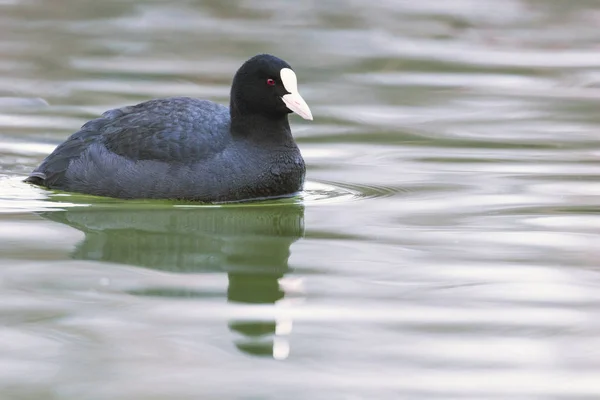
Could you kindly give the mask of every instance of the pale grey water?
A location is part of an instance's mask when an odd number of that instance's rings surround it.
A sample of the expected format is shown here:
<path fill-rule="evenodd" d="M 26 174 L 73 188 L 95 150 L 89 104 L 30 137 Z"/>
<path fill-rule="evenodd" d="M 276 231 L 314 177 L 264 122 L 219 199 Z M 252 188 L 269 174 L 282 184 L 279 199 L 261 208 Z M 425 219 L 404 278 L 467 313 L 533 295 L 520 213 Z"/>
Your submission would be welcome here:
<path fill-rule="evenodd" d="M 596 1 L 529 0 L 313 1 L 177 1 L 0 0 L 0 399 L 126 400 L 194 399 L 600 399 L 600 4 Z M 50 193 L 21 183 L 21 179 L 79 125 L 107 109 L 161 96 L 190 95 L 227 103 L 231 75 L 243 60 L 262 51 L 287 59 L 298 72 L 301 91 L 316 117 L 312 124 L 292 116 L 293 129 L 308 165 L 307 188 L 298 199 L 249 206 L 203 207 L 147 202 L 122 202 Z"/>

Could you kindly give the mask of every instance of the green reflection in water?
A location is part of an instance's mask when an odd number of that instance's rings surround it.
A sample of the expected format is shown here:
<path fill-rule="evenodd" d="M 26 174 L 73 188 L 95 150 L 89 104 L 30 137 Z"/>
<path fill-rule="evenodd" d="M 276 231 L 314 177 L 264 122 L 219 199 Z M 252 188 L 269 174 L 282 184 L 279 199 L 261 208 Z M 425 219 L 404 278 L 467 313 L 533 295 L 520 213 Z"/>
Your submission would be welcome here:
<path fill-rule="evenodd" d="M 39 213 L 45 218 L 71 226 L 85 233 L 85 239 L 77 245 L 71 256 L 75 259 L 102 261 L 132 265 L 175 273 L 204 273 L 225 272 L 228 276 L 227 298 L 231 302 L 251 304 L 273 304 L 285 296 L 278 280 L 289 271 L 288 262 L 290 247 L 304 232 L 304 206 L 282 201 L 264 205 L 243 205 L 216 207 L 196 207 L 186 208 L 164 207 L 123 208 L 109 207 L 90 207 Z M 235 343 L 241 351 L 254 355 L 272 356 L 278 339 L 274 337 L 277 326 L 276 321 L 231 320 L 228 328 L 243 338 Z M 179 288 L 165 287 L 150 287 L 130 293 L 146 296 L 195 298 L 221 295 Z"/>

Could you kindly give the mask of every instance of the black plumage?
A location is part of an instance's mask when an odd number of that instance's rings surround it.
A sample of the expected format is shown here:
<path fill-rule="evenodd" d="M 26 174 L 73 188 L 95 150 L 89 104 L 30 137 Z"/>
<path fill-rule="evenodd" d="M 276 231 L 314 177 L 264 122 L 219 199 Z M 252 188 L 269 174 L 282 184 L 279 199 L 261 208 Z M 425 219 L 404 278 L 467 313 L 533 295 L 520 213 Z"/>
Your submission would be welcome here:
<path fill-rule="evenodd" d="M 288 92 L 280 76 L 281 69 L 292 69 L 285 61 L 270 55 L 260 55 L 252 58 L 242 65 L 234 77 L 229 108 L 209 101 L 183 97 L 150 100 L 139 104 L 105 112 L 100 118 L 89 121 L 53 151 L 24 181 L 53 189 L 126 199 L 181 199 L 208 202 L 224 202 L 293 195 L 302 189 L 305 173 L 304 161 L 292 136 L 288 120 L 289 109 L 281 98 Z"/>

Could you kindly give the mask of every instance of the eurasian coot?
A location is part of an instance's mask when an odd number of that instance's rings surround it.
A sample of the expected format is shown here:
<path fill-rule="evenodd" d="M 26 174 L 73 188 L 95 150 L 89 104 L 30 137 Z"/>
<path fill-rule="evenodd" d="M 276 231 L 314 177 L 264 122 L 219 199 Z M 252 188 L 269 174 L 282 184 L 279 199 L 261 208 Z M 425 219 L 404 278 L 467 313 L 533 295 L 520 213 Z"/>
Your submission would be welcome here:
<path fill-rule="evenodd" d="M 312 120 L 311 111 L 298 92 L 296 75 L 288 63 L 272 55 L 260 54 L 246 61 L 235 74 L 231 89 L 229 108 L 209 101 L 183 97 L 150 100 L 136 105 L 107 111 L 100 118 L 89 121 L 53 151 L 24 181 L 52 189 L 125 199 L 180 199 L 207 202 L 226 202 L 288 196 L 302 190 L 306 165 L 292 136 L 288 120 L 288 113 L 294 112 L 306 119 Z"/>

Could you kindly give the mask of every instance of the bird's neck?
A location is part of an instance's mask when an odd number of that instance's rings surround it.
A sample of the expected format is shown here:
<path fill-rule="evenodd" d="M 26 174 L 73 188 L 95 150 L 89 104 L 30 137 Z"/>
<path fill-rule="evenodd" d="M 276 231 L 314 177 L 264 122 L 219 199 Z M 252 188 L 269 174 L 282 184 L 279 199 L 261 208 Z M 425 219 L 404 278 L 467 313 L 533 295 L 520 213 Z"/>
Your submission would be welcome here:
<path fill-rule="evenodd" d="M 259 114 L 244 114 L 231 112 L 231 134 L 235 137 L 248 139 L 259 142 L 267 142 L 274 143 L 286 146 L 290 145 L 295 146 L 290 127 L 287 115 L 275 118 L 271 116 L 267 116 Z"/>

